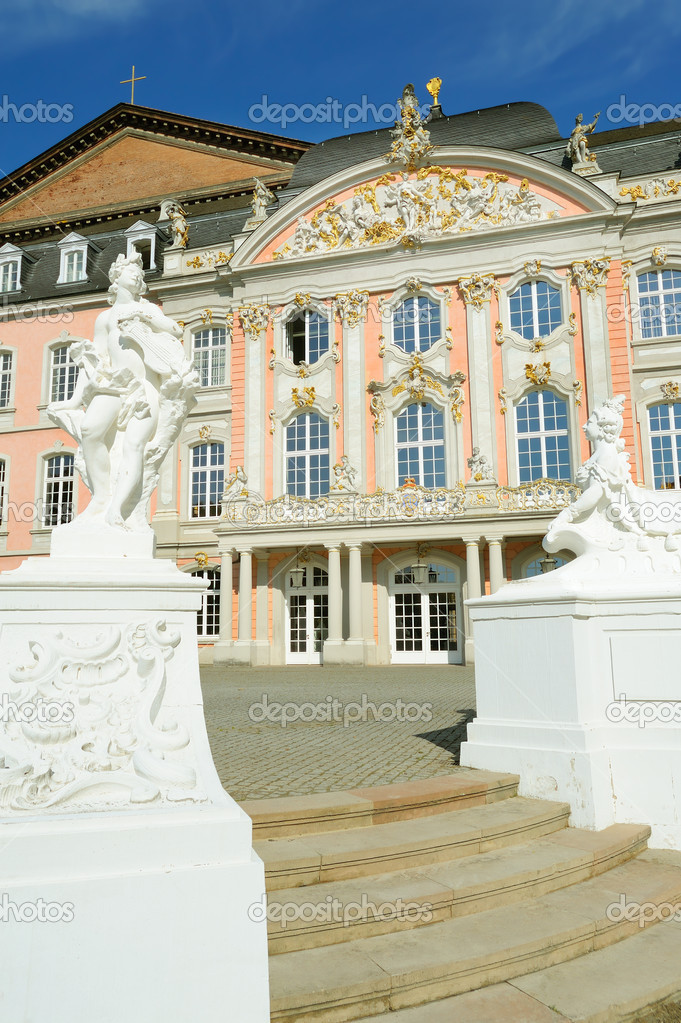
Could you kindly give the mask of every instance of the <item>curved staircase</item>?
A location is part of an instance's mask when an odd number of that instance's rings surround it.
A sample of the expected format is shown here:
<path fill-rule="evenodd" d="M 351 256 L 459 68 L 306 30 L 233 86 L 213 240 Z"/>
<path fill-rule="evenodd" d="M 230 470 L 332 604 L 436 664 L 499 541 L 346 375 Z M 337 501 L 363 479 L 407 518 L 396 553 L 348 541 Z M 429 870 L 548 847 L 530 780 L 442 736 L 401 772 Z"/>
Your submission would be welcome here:
<path fill-rule="evenodd" d="M 450 776 L 394 786 L 241 803 L 253 820 L 255 849 L 266 865 L 272 1021 L 331 1023 L 389 1017 L 390 1023 L 491 1023 L 502 1018 L 511 1023 L 548 1023 L 567 1019 L 603 1023 L 624 1020 L 651 1003 L 681 993 L 681 923 L 640 926 L 638 920 L 611 920 L 607 911 L 624 894 L 628 903 L 681 903 L 681 855 L 647 852 L 648 827 L 619 824 L 597 833 L 568 828 L 568 805 L 517 796 L 517 777 L 463 768 Z"/>

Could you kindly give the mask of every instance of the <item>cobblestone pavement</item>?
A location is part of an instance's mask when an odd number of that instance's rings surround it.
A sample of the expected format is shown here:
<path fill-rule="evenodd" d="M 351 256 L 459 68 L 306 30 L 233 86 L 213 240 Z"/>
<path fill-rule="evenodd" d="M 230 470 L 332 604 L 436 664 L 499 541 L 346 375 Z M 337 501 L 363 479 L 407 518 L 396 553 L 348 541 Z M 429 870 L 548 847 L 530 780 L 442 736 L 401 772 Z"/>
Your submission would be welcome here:
<path fill-rule="evenodd" d="M 473 667 L 450 666 L 333 667 L 292 667 L 250 668 L 201 666 L 201 676 L 208 733 L 214 760 L 223 785 L 235 799 L 297 795 L 422 779 L 447 773 L 458 763 L 460 741 L 465 738 L 465 727 L 475 711 Z M 282 726 L 282 714 L 309 719 L 289 720 Z"/>

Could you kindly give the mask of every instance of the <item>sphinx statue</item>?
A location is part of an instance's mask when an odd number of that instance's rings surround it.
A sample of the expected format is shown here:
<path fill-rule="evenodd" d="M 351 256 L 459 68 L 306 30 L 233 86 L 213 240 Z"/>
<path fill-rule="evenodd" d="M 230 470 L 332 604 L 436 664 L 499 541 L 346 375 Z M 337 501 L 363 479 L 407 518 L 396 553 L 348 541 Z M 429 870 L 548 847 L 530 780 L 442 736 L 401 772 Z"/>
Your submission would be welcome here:
<path fill-rule="evenodd" d="M 46 411 L 51 420 L 72 435 L 79 445 L 75 463 L 92 496 L 88 507 L 69 524 L 57 528 L 60 532 L 108 528 L 127 533 L 154 535 L 147 521 L 149 500 L 157 483 L 161 464 L 178 435 L 183 422 L 196 400 L 199 378 L 180 341 L 181 328 L 152 303 L 142 297 L 146 289 L 140 253 L 127 257 L 120 254 L 109 269 L 109 300 L 111 308 L 99 314 L 95 322 L 93 340 L 76 341 L 71 347 L 71 357 L 80 369 L 73 394 L 68 400 L 50 403 Z"/>
<path fill-rule="evenodd" d="M 578 555 L 598 555 L 601 562 L 615 563 L 611 555 L 621 552 L 618 560 L 621 566 L 635 564 L 640 568 L 681 570 L 681 559 L 678 554 L 681 535 L 681 493 L 667 490 L 655 491 L 638 486 L 632 481 L 629 460 L 621 434 L 623 426 L 624 395 L 619 395 L 607 400 L 593 411 L 584 426 L 584 434 L 593 446 L 593 454 L 576 472 L 576 482 L 583 491 L 576 500 L 561 512 L 551 524 L 544 540 L 544 547 L 550 554 L 569 549 Z M 574 574 L 573 563 L 558 571 Z M 646 557 L 631 557 L 632 552 Z"/>

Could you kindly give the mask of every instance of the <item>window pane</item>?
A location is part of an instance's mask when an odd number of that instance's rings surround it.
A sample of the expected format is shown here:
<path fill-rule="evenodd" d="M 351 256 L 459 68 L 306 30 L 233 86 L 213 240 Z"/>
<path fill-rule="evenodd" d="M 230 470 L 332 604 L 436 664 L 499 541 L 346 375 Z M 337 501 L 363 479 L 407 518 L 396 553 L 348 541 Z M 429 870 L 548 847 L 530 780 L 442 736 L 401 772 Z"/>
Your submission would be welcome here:
<path fill-rule="evenodd" d="M 550 390 L 532 391 L 515 406 L 518 473 L 520 484 L 528 483 L 541 478 L 569 480 L 571 475 L 567 403 Z"/>
<path fill-rule="evenodd" d="M 654 489 L 681 489 L 680 455 L 681 449 L 681 403 L 674 403 L 673 405 L 663 404 L 652 406 L 648 410 L 654 481 Z"/>
<path fill-rule="evenodd" d="M 286 443 L 285 471 L 287 493 L 298 497 L 315 498 L 328 493 L 330 480 L 329 437 L 329 422 L 315 413 L 305 413 L 298 416 L 287 425 L 285 433 Z"/>
<path fill-rule="evenodd" d="M 444 413 L 430 404 L 410 404 L 396 418 L 397 486 L 401 486 L 408 480 L 413 479 L 416 484 L 430 489 L 446 486 L 445 446 L 444 441 Z"/>
<path fill-rule="evenodd" d="M 221 500 L 224 487 L 224 445 L 220 443 L 207 443 L 194 446 L 191 450 L 190 497 L 190 514 L 191 518 L 216 517 L 221 514 Z"/>

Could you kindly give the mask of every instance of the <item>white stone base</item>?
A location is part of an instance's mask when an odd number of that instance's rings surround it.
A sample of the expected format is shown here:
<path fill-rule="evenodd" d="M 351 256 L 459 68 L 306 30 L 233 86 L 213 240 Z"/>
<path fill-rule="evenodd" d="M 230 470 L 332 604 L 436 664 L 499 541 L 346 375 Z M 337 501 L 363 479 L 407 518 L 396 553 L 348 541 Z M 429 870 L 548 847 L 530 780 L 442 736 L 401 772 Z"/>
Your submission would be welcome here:
<path fill-rule="evenodd" d="M 364 640 L 333 640 L 325 639 L 323 647 L 323 663 L 329 665 L 363 665 L 367 663 L 366 645 Z"/>
<path fill-rule="evenodd" d="M 179 571 L 171 562 L 119 557 L 76 560 L 64 557 L 29 559 L 18 570 L 0 574 L 0 695 L 13 703 L 39 691 L 46 702 L 67 701 L 75 710 L 75 723 L 30 729 L 4 718 L 0 725 L 0 898 L 0 953 L 3 962 L 2 1019 L 43 1023 L 71 1023 L 76 1017 L 104 1022 L 184 1023 L 199 1016 L 206 1023 L 223 1023 L 226 1013 L 240 1023 L 268 1023 L 266 924 L 249 920 L 248 907 L 263 902 L 264 868 L 252 850 L 250 820 L 220 785 L 208 747 L 198 672 L 196 614 L 205 584 Z M 72 905 L 71 922 L 14 921 L 12 908 L 39 901 Z"/>
<path fill-rule="evenodd" d="M 653 847 L 681 848 L 681 688 L 678 666 L 681 661 L 681 586 L 675 577 L 618 581 L 616 588 L 606 582 L 560 583 L 560 569 L 546 576 L 504 586 L 495 595 L 468 602 L 475 635 L 477 715 L 461 748 L 461 765 L 520 774 L 520 794 L 570 802 L 572 825 L 599 830 L 619 821 L 651 825 Z M 669 703 L 672 721 L 637 723 L 645 713 L 657 713 L 660 702 Z M 622 720 L 625 705 L 636 720 Z"/>
<path fill-rule="evenodd" d="M 262 862 L 251 853 L 250 819 L 232 809 L 185 810 L 62 817 L 58 820 L 32 819 L 0 824 L 3 923 L 0 929 L 0 954 L 3 964 L 2 1018 L 8 1021 L 29 1020 L 33 1023 L 71 1023 L 76 1019 L 115 1023 L 125 1020 L 149 1023 L 183 1023 L 198 1018 L 207 1023 L 224 1023 L 225 1018 L 263 1023 L 269 1020 L 266 924 L 249 920 L 249 906 L 261 902 L 264 885 Z M 73 919 L 50 922 L 15 922 L 10 904 L 21 907 L 40 900 L 61 905 Z"/>

